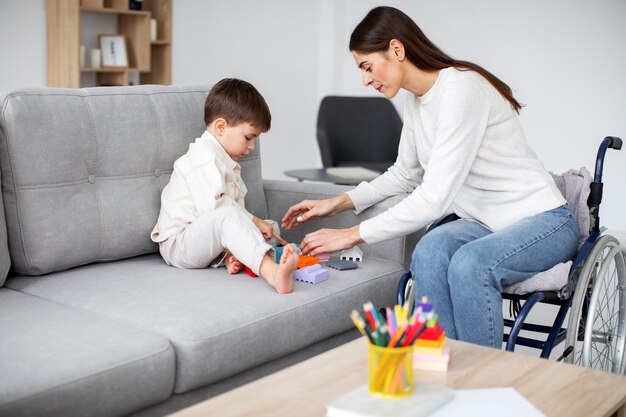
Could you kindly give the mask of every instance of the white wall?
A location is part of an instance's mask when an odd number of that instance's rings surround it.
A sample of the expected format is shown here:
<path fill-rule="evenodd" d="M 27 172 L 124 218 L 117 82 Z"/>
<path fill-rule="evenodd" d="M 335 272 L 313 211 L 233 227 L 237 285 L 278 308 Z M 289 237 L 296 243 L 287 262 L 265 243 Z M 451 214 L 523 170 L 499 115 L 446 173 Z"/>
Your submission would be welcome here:
<path fill-rule="evenodd" d="M 388 0 L 386 4 L 397 6 L 413 17 L 431 39 L 450 55 L 483 65 L 510 85 L 520 101 L 527 105 L 520 116 L 529 141 L 549 170 L 559 171 L 584 165 L 592 169 L 598 142 L 606 135 L 626 136 L 626 3 L 622 0 L 558 0 L 498 1 L 480 0 L 398 1 Z M 262 137 L 263 169 L 265 178 L 285 178 L 282 173 L 286 169 L 322 166 L 315 138 L 316 111 L 320 100 L 326 94 L 372 95 L 376 93 L 362 87 L 360 76 L 347 49 L 348 38 L 353 28 L 369 9 L 381 3 L 369 0 L 272 1 L 236 0 L 231 2 L 174 0 L 173 21 L 173 83 L 178 84 L 212 83 L 223 77 L 239 77 L 251 81 L 264 94 L 273 113 L 273 128 Z M 0 91 L 29 86 L 44 86 L 46 82 L 45 0 L 0 0 Z M 626 202 L 621 180 L 626 177 L 625 151 L 609 152 L 604 170 L 605 192 L 601 221 L 612 228 L 626 231 L 626 218 L 622 215 Z M 401 110 L 403 96 L 393 101 Z"/>
<path fill-rule="evenodd" d="M 46 85 L 46 37 L 45 0 L 25 0 L 21 1 L 7 0 L 0 0 L 0 91 L 9 91 L 13 89 L 24 87 L 40 87 Z"/>
<path fill-rule="evenodd" d="M 272 113 L 272 129 L 261 137 L 264 178 L 281 178 L 283 170 L 307 166 L 322 165 L 314 135 L 317 104 L 318 39 L 320 32 L 320 7 L 318 2 L 296 2 L 289 0 L 275 0 L 270 3 L 251 0 L 242 0 L 227 2 L 201 2 L 190 0 L 175 0 L 173 20 L 173 83 L 178 84 L 212 83 L 224 77 L 236 77 L 250 81 L 264 95 Z"/>

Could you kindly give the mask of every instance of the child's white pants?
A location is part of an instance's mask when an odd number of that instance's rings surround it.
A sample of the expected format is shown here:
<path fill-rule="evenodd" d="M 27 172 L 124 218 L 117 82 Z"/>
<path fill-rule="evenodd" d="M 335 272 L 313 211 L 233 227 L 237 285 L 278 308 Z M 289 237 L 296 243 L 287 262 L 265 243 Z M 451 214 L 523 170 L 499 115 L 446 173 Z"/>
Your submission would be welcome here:
<path fill-rule="evenodd" d="M 168 265 L 180 268 L 206 268 L 227 248 L 237 259 L 252 270 L 255 274 L 259 275 L 260 266 L 264 256 L 269 250 L 273 250 L 272 246 L 267 243 L 259 230 L 249 217 L 239 207 L 229 206 L 219 208 L 198 218 L 176 234 L 160 243 L 160 252 L 163 258 Z"/>

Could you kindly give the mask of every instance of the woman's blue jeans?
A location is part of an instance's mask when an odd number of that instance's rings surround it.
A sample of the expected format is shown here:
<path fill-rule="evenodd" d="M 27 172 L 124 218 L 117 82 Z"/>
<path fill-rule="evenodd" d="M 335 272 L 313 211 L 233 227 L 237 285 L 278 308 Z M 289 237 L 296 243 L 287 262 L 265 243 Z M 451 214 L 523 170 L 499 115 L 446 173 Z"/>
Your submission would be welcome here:
<path fill-rule="evenodd" d="M 476 222 L 462 219 L 447 223 L 433 229 L 423 236 L 416 246 L 412 256 L 411 270 L 415 287 L 415 295 L 418 301 L 424 295 L 430 299 L 448 337 L 477 344 L 501 348 L 503 335 L 502 288 L 524 280 L 559 263 L 571 260 L 577 252 L 578 233 L 577 222 L 568 206 L 564 205 L 555 209 L 524 219 L 513 225 L 495 232 Z"/>

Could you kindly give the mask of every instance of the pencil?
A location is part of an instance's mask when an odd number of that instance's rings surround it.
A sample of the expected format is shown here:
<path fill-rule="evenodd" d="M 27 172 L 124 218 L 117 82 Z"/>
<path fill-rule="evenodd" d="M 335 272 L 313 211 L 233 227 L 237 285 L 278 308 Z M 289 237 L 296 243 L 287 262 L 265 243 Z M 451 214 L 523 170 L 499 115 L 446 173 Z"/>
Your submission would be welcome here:
<path fill-rule="evenodd" d="M 427 321 L 424 321 L 419 328 L 411 338 L 406 340 L 403 346 L 410 346 L 415 343 L 415 342 L 423 332 L 426 328 Z"/>
<path fill-rule="evenodd" d="M 375 343 L 372 337 L 366 330 L 366 326 L 364 321 L 356 310 L 352 310 L 350 317 L 352 320 L 356 328 L 365 336 L 366 336 L 371 343 Z"/>
<path fill-rule="evenodd" d="M 377 324 L 371 311 L 365 303 L 364 306 L 364 311 L 367 319 L 369 323 L 372 328 L 372 330 L 376 330 L 377 326 Z"/>
<path fill-rule="evenodd" d="M 387 319 L 388 329 L 390 336 L 391 334 L 392 337 L 396 330 L 396 323 L 393 311 L 390 307 L 386 307 Z"/>
<path fill-rule="evenodd" d="M 387 345 L 387 347 L 395 347 L 403 335 L 404 333 L 404 327 L 400 324 L 399 323 L 397 331 L 395 333 L 391 338 L 391 339 Z"/>

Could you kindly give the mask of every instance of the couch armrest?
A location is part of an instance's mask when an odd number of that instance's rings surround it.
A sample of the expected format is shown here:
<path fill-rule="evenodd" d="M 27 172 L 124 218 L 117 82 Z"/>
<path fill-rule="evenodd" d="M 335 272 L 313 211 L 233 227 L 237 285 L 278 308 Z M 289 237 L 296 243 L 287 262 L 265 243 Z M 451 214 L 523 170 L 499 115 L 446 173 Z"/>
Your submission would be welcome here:
<path fill-rule="evenodd" d="M 322 199 L 338 195 L 349 190 L 354 187 L 322 183 L 310 183 L 274 180 L 263 180 L 264 189 L 266 198 L 269 218 L 279 222 L 290 206 L 306 199 Z M 401 201 L 404 197 L 399 195 L 387 199 L 369 208 L 358 215 L 351 211 L 342 213 L 332 218 L 307 223 L 294 229 L 281 231 L 283 237 L 288 241 L 299 244 L 306 233 L 322 228 L 344 228 L 353 226 L 386 210 Z M 412 252 L 419 238 L 424 234 L 422 230 L 409 235 L 370 245 L 366 244 L 359 245 L 365 256 L 372 256 L 379 257 L 400 263 L 408 270 Z"/>

